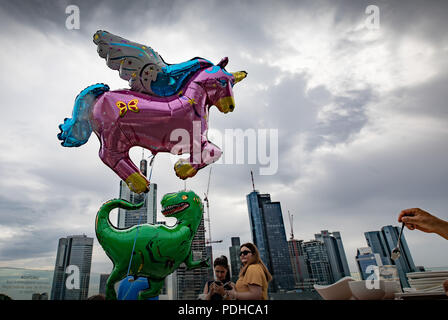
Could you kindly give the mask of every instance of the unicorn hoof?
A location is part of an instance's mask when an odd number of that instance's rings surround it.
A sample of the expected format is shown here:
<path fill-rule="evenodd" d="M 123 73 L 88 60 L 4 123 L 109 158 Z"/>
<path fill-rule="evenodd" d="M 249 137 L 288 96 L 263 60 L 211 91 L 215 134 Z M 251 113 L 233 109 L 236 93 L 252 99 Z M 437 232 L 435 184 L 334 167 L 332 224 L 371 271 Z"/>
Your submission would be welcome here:
<path fill-rule="evenodd" d="M 182 159 L 178 160 L 174 166 L 174 169 L 178 177 L 185 180 L 187 178 L 195 176 L 197 172 L 197 170 L 189 163 L 185 160 Z"/>
<path fill-rule="evenodd" d="M 131 191 L 132 191 L 139 194 L 145 192 L 149 191 L 149 183 L 140 173 L 136 172 L 132 174 L 125 181 Z"/>

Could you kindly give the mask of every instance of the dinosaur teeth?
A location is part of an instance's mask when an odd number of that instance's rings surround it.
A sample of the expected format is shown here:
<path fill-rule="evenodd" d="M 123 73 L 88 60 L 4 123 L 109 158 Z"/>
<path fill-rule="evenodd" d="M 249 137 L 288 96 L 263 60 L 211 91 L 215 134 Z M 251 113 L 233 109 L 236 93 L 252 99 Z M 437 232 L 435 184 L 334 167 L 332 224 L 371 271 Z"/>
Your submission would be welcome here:
<path fill-rule="evenodd" d="M 181 203 L 167 206 L 162 209 L 162 213 L 165 215 L 171 215 L 178 212 L 183 210 L 189 207 L 189 204 L 184 202 L 185 203 Z"/>

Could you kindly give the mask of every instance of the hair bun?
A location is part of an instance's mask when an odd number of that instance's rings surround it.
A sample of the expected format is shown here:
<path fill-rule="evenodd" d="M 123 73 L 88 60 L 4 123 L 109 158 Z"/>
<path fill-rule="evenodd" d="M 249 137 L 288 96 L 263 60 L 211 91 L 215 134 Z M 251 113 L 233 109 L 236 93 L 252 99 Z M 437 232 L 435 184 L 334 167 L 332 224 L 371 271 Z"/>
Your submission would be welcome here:
<path fill-rule="evenodd" d="M 218 265 L 224 266 L 224 267 L 228 268 L 228 260 L 226 256 L 222 255 L 218 257 L 214 260 L 214 267 Z"/>

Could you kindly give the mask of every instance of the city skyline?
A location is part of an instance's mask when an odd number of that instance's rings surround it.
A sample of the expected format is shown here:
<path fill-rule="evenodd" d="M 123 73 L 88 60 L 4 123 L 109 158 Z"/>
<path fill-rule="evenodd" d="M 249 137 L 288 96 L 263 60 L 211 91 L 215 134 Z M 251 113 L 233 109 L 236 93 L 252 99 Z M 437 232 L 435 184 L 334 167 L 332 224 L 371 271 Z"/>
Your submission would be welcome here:
<path fill-rule="evenodd" d="M 377 252 L 373 258 L 372 247 L 358 248 L 356 258 L 358 266 L 358 272 L 349 272 L 349 274 L 343 274 L 343 259 L 345 255 L 340 233 L 335 231 L 331 232 L 324 230 L 315 235 L 315 239 L 306 241 L 290 238 L 288 242 L 290 259 L 288 263 L 294 264 L 293 260 L 292 251 L 298 251 L 298 255 L 305 257 L 301 264 L 307 269 L 301 272 L 302 279 L 295 283 L 296 288 L 312 288 L 313 283 L 327 285 L 335 282 L 344 276 L 359 274 L 360 279 L 366 279 L 369 274 L 365 274 L 365 268 L 370 265 L 382 266 L 382 257 Z M 76 242 L 78 254 L 74 256 L 75 263 L 86 264 L 81 261 L 85 250 L 79 247 L 90 246 L 94 239 L 83 236 L 71 236 L 59 239 L 58 256 L 56 264 L 61 266 L 54 273 L 52 288 L 50 292 L 44 292 L 44 294 L 51 295 L 51 299 L 66 298 L 64 292 L 59 289 L 66 280 L 67 275 L 64 271 L 73 258 L 66 255 L 71 253 L 72 241 Z M 186 299 L 194 299 L 202 289 L 201 285 L 207 277 L 207 270 L 202 268 L 196 272 L 186 271 L 182 266 L 164 281 L 172 286 L 169 295 L 162 297 L 165 299 L 171 297 L 177 300 Z M 94 288 L 92 293 L 90 274 L 90 267 L 91 253 L 88 253 L 88 265 L 80 267 L 83 286 L 80 294 L 78 290 L 70 291 L 69 300 L 81 294 L 83 300 L 96 292 Z M 399 227 L 385 226 L 381 228 L 381 240 L 390 252 L 394 243 L 398 239 Z M 203 220 L 194 239 L 192 248 L 197 259 L 206 256 L 205 248 L 204 225 Z M 232 245 L 229 249 L 229 265 L 232 264 L 232 270 L 237 269 L 233 267 L 232 256 L 238 256 L 240 241 L 238 237 L 234 237 L 230 239 Z M 403 255 L 401 259 L 405 259 L 407 264 L 411 263 L 413 269 L 408 272 L 418 271 L 413 264 L 411 255 L 405 239 L 402 237 Z M 108 274 L 99 274 L 98 290 L 100 294 L 104 291 L 104 284 Z M 399 278 L 403 281 L 405 274 L 401 270 L 403 266 L 397 265 Z M 290 247 L 293 241 L 300 247 L 294 250 Z M 408 282 L 404 281 L 402 286 L 408 286 Z M 88 274 L 81 270 L 89 269 Z M 368 234 L 374 232 L 365 232 L 366 238 Z M 334 266 L 339 264 L 339 269 Z M 182 292 L 187 288 L 188 292 Z M 373 243 L 368 241 L 369 246 Z M 339 262 L 335 261 L 342 258 Z"/>
<path fill-rule="evenodd" d="M 361 244 L 366 245 L 360 240 L 358 244 L 357 252 L 353 256 L 354 262 L 349 260 L 348 259 L 349 263 L 352 268 L 349 268 L 350 272 L 355 273 L 359 271 L 357 263 L 357 254 L 360 248 L 362 248 Z M 386 255 L 382 254 L 379 254 L 383 264 L 392 264 L 392 261 L 386 251 Z M 312 238 L 307 240 L 306 238 L 295 237 L 295 240 L 303 242 L 316 240 L 317 233 L 313 235 L 315 235 L 314 239 Z M 370 239 L 372 233 L 379 233 L 376 231 L 364 231 L 364 240 L 369 236 Z M 432 268 L 445 267 L 441 265 L 429 265 L 424 263 L 419 265 L 426 267 Z M 230 243 L 233 238 L 241 238 L 228 235 L 228 237 L 224 237 L 223 242 L 225 243 L 228 239 Z M 213 256 L 216 257 L 221 255 L 222 251 L 213 249 Z M 50 268 L 36 268 L 33 270 L 44 270 L 51 271 L 55 268 Z M 229 259 L 229 265 L 230 263 L 230 255 L 227 247 L 227 252 L 222 253 Z M 158 221 L 157 223 L 167 224 L 166 221 Z M 397 230 L 400 228 L 397 226 L 392 226 Z M 108 270 L 98 270 L 95 272 L 101 271 L 100 273 Z M 284 226 L 285 230 L 285 235 L 287 230 L 287 226 Z M 11 266 L 3 266 L 6 267 L 15 268 L 17 267 Z M 32 270 L 34 269 L 28 267 L 24 269 L 28 269 Z M 406 244 L 406 241 L 403 235 L 403 240 Z M 247 241 L 252 242 L 252 240 L 250 239 Z M 204 224 L 203 228 L 206 226 Z M 386 247 L 384 250 L 387 250 Z M 366 243 L 369 244 L 369 242 Z M 323 240 L 318 240 L 321 241 Z M 407 248 L 407 243 L 406 245 Z M 378 252 L 373 252 L 376 253 Z"/>
<path fill-rule="evenodd" d="M 65 26 L 67 0 L 53 3 L 41 1 L 1 2 L 0 7 L 0 34 L 4 40 L 3 61 L 15 61 L 5 65 L 0 79 L 5 109 L 1 120 L 4 139 L 0 143 L 3 152 L 0 158 L 0 267 L 30 267 L 49 270 L 54 267 L 58 239 L 69 234 L 84 234 L 94 238 L 94 218 L 101 204 L 117 196 L 119 180 L 98 158 L 99 142 L 93 137 L 84 147 L 68 149 L 61 147 L 56 137 L 59 124 L 70 115 L 76 95 L 88 85 L 99 82 L 106 83 L 114 90 L 128 85 L 98 57 L 92 38 L 97 29 L 104 29 L 129 39 L 150 45 L 170 63 L 178 63 L 199 55 L 215 63 L 225 56 L 229 57 L 228 71 L 247 70 L 248 77 L 234 88 L 236 107 L 234 113 L 222 114 L 213 107 L 210 111 L 210 127 L 221 133 L 228 129 L 279 129 L 279 170 L 274 176 L 259 176 L 259 169 L 264 164 L 214 164 L 209 194 L 211 226 L 214 239 L 223 239 L 223 244 L 213 244 L 213 256 L 228 255 L 229 238 L 239 236 L 242 243 L 251 240 L 245 195 L 251 190 L 250 169 L 254 171 L 256 188 L 265 191 L 282 204 L 284 222 L 288 209 L 295 215 L 294 226 L 296 238 L 309 241 L 318 230 L 337 230 L 342 233 L 350 271 L 356 271 L 356 249 L 365 246 L 364 233 L 388 225 L 396 226 L 399 212 L 408 207 L 419 207 L 448 220 L 447 185 L 448 150 L 444 147 L 448 138 L 446 112 L 447 56 L 444 48 L 447 4 L 429 6 L 415 1 L 380 3 L 381 27 L 376 32 L 364 28 L 366 2 L 278 2 L 274 11 L 268 1 L 258 1 L 257 5 L 191 1 L 187 7 L 175 2 L 152 3 L 91 2 L 80 0 L 78 4 L 81 12 L 81 29 L 69 31 Z M 416 265 L 431 267 L 448 266 L 448 257 L 437 253 L 446 250 L 447 242 L 436 235 L 405 229 L 404 234 Z M 151 182 L 157 183 L 159 195 L 184 189 L 184 182 L 175 176 L 170 155 L 157 154 Z M 101 247 L 94 240 L 92 271 L 107 274 L 113 267 Z M 202 196 L 207 187 L 208 171 L 203 170 L 186 182 L 187 187 Z M 130 151 L 132 159 L 137 165 L 141 158 L 141 148 Z M 229 16 L 235 16 L 234 24 L 216 24 L 216 20 L 227 21 Z M 122 25 L 123 18 L 129 18 L 130 24 Z M 160 221 L 160 203 L 157 203 L 157 214 Z M 152 22 L 142 26 L 141 20 Z M 167 226 L 175 222 L 167 219 Z"/>

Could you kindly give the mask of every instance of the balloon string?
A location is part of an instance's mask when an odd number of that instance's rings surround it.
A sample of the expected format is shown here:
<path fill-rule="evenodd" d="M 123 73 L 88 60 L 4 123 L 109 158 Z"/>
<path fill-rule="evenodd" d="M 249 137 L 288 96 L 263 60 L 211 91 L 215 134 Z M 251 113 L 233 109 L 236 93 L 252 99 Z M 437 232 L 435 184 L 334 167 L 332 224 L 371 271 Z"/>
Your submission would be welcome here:
<path fill-rule="evenodd" d="M 133 257 L 136 243 L 137 238 L 142 215 L 143 212 L 140 212 L 139 219 L 137 225 L 136 235 L 135 236 L 132 250 L 127 272 L 126 279 L 129 275 L 130 269 L 132 262 Z M 150 161 L 151 170 L 150 171 L 149 181 L 149 185 L 150 187 L 153 168 L 154 168 L 153 164 L 155 157 L 155 155 L 152 155 L 152 157 Z M 147 203 L 147 195 L 144 200 L 144 207 L 146 207 Z M 128 295 L 129 291 L 132 287 L 132 285 L 131 285 L 128 291 L 125 296 L 125 297 Z"/>

